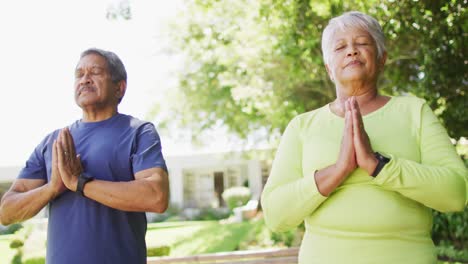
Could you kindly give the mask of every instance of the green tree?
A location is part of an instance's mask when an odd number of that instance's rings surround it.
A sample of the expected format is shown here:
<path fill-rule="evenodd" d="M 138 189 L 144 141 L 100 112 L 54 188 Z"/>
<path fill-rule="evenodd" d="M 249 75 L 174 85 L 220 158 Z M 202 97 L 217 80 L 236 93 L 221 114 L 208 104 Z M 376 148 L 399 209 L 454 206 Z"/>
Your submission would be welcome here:
<path fill-rule="evenodd" d="M 222 125 L 242 138 L 259 131 L 267 131 L 261 135 L 267 139 L 276 139 L 293 116 L 319 107 L 333 100 L 335 96 L 334 86 L 329 80 L 324 67 L 320 45 L 322 32 L 330 18 L 350 10 L 363 11 L 377 18 L 385 30 L 389 58 L 384 75 L 379 84 L 382 93 L 394 95 L 409 93 L 425 98 L 444 123 L 453 138 L 467 136 L 468 121 L 466 111 L 466 62 L 463 43 L 467 26 L 466 11 L 466 1 L 416 1 L 412 0 L 392 1 L 317 1 L 291 0 L 287 1 L 269 0 L 250 1 L 244 0 L 198 0 L 187 3 L 186 13 L 179 15 L 172 38 L 176 41 L 175 49 L 186 54 L 185 67 L 180 74 L 178 103 L 170 118 L 197 131 Z"/>

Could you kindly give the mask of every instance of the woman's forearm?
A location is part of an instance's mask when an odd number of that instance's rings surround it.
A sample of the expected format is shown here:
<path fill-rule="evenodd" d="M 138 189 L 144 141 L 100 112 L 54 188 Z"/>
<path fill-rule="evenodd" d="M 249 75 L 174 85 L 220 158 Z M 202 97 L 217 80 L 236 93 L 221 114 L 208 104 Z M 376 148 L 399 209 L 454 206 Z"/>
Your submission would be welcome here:
<path fill-rule="evenodd" d="M 318 191 L 324 196 L 328 196 L 342 183 L 349 173 L 344 170 L 340 168 L 335 164 L 334 164 L 325 168 L 318 170 L 314 173 L 315 180 L 317 187 Z"/>

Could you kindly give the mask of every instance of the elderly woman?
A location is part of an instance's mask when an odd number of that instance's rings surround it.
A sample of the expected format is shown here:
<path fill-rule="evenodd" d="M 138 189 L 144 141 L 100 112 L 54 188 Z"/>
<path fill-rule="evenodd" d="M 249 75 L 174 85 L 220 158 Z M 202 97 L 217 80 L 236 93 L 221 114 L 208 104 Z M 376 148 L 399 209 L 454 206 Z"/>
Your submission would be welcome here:
<path fill-rule="evenodd" d="M 299 255 L 299 263 L 308 264 L 378 263 L 419 264 L 436 263 L 435 247 L 431 239 L 432 209 L 443 212 L 463 210 L 466 202 L 467 170 L 452 145 L 446 132 L 423 99 L 408 96 L 396 97 L 383 96 L 378 93 L 377 80 L 383 69 L 387 57 L 382 29 L 374 18 L 359 12 L 349 12 L 331 20 L 323 32 L 322 45 L 326 69 L 336 88 L 336 99 L 323 107 L 297 116 L 287 126 L 276 154 L 271 173 L 262 195 L 262 202 L 266 223 L 273 231 L 284 231 L 295 227 L 305 221 L 306 232 L 303 238 Z"/>

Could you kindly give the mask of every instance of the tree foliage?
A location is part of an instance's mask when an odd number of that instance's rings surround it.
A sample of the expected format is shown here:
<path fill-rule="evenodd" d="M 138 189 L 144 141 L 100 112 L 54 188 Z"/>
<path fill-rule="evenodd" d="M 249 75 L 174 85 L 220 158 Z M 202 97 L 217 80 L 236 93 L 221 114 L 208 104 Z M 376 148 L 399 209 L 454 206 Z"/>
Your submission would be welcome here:
<path fill-rule="evenodd" d="M 290 119 L 296 115 L 322 106 L 335 98 L 335 90 L 326 73 L 320 48 L 321 34 L 329 19 L 346 11 L 357 10 L 370 14 L 380 22 L 387 38 L 388 59 L 385 71 L 379 82 L 379 88 L 383 94 L 396 95 L 409 93 L 425 98 L 444 123 L 452 137 L 468 136 L 468 117 L 466 110 L 467 83 L 465 49 L 463 45 L 467 30 L 466 1 L 450 1 L 412 0 L 390 1 L 361 0 L 349 1 L 330 0 L 326 1 L 296 0 L 224 0 L 198 0 L 188 2 L 186 11 L 178 17 L 172 36 L 177 44 L 173 47 L 186 55 L 185 66 L 180 75 L 178 104 L 170 120 L 181 120 L 180 124 L 190 126 L 197 131 L 216 126 L 223 125 L 242 138 L 261 130 L 268 131 L 263 134 L 268 140 L 277 137 L 283 131 Z"/>

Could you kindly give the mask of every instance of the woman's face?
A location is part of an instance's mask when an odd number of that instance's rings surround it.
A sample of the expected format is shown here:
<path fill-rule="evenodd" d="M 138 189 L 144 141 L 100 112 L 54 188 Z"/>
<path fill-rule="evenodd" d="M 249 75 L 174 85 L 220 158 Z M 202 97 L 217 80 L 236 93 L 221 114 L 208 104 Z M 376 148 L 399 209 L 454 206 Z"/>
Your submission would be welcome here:
<path fill-rule="evenodd" d="M 337 31 L 332 38 L 329 64 L 326 65 L 327 70 L 332 80 L 336 83 L 344 86 L 348 83 L 357 81 L 366 83 L 370 82 L 376 82 L 378 74 L 385 62 L 386 57 L 385 53 L 379 61 L 377 59 L 377 47 L 371 35 L 365 30 L 357 28 L 351 28 L 344 31 Z"/>

